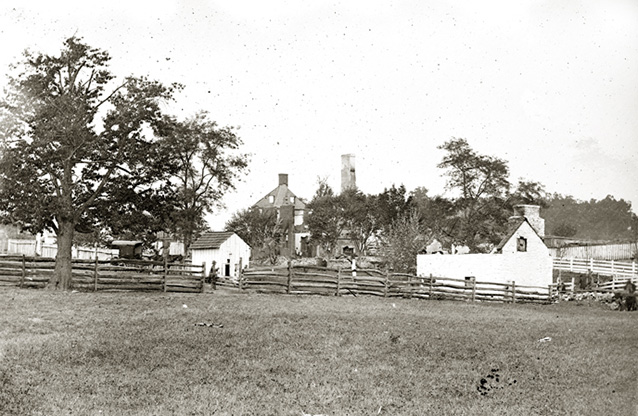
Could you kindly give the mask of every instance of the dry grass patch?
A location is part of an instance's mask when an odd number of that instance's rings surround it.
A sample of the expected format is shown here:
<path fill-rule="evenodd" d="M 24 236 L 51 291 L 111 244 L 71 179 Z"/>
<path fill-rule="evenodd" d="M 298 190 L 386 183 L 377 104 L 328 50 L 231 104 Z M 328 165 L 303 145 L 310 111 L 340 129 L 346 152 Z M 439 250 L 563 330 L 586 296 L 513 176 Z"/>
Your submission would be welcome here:
<path fill-rule="evenodd" d="M 0 292 L 2 303 L 0 321 L 0 414 L 80 415 L 292 415 L 313 414 L 336 415 L 407 415 L 440 414 L 476 415 L 613 414 L 618 409 L 636 409 L 636 378 L 637 314 L 610 311 L 597 306 L 555 305 L 516 305 L 371 298 L 265 295 L 218 291 L 212 294 L 66 293 L 10 289 Z M 538 342 L 543 337 L 552 337 L 550 342 Z"/>

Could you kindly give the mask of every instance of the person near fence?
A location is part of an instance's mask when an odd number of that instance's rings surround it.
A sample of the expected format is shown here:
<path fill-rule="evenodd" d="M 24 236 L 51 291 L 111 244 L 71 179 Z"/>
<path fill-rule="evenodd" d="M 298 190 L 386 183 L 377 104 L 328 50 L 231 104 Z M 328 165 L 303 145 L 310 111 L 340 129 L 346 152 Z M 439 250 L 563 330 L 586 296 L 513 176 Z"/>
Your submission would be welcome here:
<path fill-rule="evenodd" d="M 630 280 L 628 280 L 624 288 L 623 292 L 626 309 L 628 311 L 633 311 L 637 310 L 636 288 L 635 284 Z"/>

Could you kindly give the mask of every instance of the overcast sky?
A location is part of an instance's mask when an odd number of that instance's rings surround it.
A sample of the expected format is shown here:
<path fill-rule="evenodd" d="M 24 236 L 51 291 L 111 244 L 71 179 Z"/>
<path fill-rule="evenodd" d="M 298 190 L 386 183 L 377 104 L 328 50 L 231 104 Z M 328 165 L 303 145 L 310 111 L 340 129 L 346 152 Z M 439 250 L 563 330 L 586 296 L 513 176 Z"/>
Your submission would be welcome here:
<path fill-rule="evenodd" d="M 437 166 L 444 154 L 436 147 L 453 137 L 464 137 L 476 151 L 508 160 L 513 183 L 520 178 L 542 182 L 548 191 L 569 194 L 579 199 L 603 199 L 607 194 L 638 204 L 638 2 L 629 0 L 467 1 L 300 1 L 296 0 L 162 1 L 4 1 L 0 3 L 0 75 L 5 75 L 9 64 L 20 60 L 23 49 L 58 54 L 64 39 L 75 35 L 113 55 L 111 68 L 118 76 L 147 75 L 167 83 L 180 82 L 187 87 L 166 111 L 185 117 L 204 109 L 221 125 L 239 126 L 245 151 L 252 154 L 249 173 L 225 201 L 228 208 L 211 217 L 211 225 L 219 230 L 232 213 L 253 204 L 276 186 L 278 173 L 288 173 L 291 191 L 309 200 L 316 189 L 318 177 L 326 178 L 337 192 L 340 188 L 340 154 L 355 154 L 358 187 L 365 193 L 378 193 L 392 184 L 428 188 L 431 195 L 445 194 L 445 180 Z"/>

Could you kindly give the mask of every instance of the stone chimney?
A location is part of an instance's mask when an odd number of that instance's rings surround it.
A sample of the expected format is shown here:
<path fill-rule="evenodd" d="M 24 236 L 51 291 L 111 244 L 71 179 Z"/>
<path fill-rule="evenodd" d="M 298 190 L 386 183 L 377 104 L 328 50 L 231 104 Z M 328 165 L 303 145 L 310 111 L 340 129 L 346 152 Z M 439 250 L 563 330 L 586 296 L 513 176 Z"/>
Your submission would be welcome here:
<path fill-rule="evenodd" d="M 288 174 L 281 174 L 280 172 L 279 177 L 279 186 L 283 185 L 288 186 Z"/>
<path fill-rule="evenodd" d="M 512 222 L 516 221 L 522 218 L 526 218 L 532 227 L 538 234 L 540 237 L 544 237 L 545 233 L 545 220 L 540 217 L 540 206 L 536 205 L 514 205 L 514 215 L 509 218 L 509 221 Z"/>
<path fill-rule="evenodd" d="M 355 159 L 354 161 L 355 156 L 352 154 L 345 154 L 341 156 L 341 193 L 348 189 L 356 188 Z"/>

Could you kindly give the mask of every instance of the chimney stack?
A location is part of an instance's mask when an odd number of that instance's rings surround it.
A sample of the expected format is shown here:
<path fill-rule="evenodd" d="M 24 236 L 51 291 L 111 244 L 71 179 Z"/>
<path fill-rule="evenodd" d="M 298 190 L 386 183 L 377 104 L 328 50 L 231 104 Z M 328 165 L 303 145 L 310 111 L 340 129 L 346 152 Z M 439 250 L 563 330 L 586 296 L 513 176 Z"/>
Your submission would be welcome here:
<path fill-rule="evenodd" d="M 510 220 L 518 218 L 526 218 L 532 227 L 538 234 L 540 237 L 544 237 L 545 233 L 545 220 L 540 217 L 540 206 L 536 205 L 514 205 L 514 216 L 509 218 Z"/>
<path fill-rule="evenodd" d="M 345 154 L 341 156 L 341 191 L 343 192 L 348 189 L 356 189 L 355 159 L 354 161 L 355 156 L 352 154 Z"/>
<path fill-rule="evenodd" d="M 281 174 L 280 172 L 279 177 L 279 186 L 283 185 L 288 186 L 288 174 Z"/>

